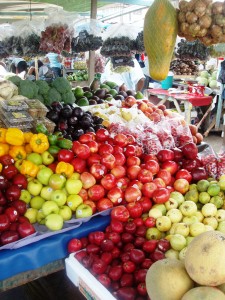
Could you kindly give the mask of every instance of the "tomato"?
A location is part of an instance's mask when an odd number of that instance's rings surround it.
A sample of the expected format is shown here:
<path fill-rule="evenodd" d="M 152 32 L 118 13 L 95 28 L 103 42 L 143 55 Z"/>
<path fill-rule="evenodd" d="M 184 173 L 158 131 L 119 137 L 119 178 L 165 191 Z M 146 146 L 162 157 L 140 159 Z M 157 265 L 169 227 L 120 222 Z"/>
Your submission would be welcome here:
<path fill-rule="evenodd" d="M 137 288 L 138 294 L 142 296 L 146 296 L 147 294 L 147 290 L 145 282 L 145 279 L 144 281 L 138 284 Z"/>
<path fill-rule="evenodd" d="M 100 246 L 102 242 L 105 238 L 105 233 L 101 231 L 95 231 L 93 237 L 93 243 L 99 246 Z"/>
<path fill-rule="evenodd" d="M 128 273 L 124 273 L 121 278 L 120 281 L 120 286 L 123 287 L 132 287 L 134 282 L 134 278 L 133 274 Z"/>

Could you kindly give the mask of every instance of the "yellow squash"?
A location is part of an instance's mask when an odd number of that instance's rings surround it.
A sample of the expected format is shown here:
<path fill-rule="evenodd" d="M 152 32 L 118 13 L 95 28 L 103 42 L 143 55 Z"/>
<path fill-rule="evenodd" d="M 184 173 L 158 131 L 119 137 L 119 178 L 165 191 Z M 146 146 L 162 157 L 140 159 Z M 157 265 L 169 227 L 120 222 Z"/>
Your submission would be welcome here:
<path fill-rule="evenodd" d="M 165 79 L 168 74 L 176 40 L 178 28 L 177 18 L 177 14 L 176 10 L 170 2 L 169 0 L 155 0 L 148 10 L 145 16 L 143 33 L 144 35 L 144 42 L 145 50 L 147 54 L 149 61 L 150 75 L 154 80 L 161 81 Z"/>

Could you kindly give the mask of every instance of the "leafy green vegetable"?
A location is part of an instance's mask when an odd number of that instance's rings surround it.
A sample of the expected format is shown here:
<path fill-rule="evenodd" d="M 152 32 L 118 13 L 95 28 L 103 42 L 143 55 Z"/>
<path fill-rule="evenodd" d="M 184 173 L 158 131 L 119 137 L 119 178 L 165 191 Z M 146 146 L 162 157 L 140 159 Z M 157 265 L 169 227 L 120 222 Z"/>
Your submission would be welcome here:
<path fill-rule="evenodd" d="M 35 98 L 38 94 L 39 87 L 33 82 L 29 80 L 21 80 L 19 86 L 19 94 L 24 96 L 30 99 L 31 99 Z"/>

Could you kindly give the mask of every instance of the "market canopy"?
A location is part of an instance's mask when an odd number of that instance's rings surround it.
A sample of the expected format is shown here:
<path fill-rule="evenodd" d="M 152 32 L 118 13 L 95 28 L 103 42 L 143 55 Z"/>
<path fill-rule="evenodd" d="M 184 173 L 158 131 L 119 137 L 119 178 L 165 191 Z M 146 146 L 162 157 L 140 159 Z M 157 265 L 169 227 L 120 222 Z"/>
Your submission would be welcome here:
<path fill-rule="evenodd" d="M 77 12 L 90 15 L 91 5 L 91 0 L 31 0 L 25 0 L 21 1 L 17 0 L 16 1 L 12 0 L 6 1 L 0 1 L 0 22 L 2 23 L 11 22 L 22 19 L 27 18 L 38 18 L 42 17 L 42 18 L 46 16 L 45 11 L 48 7 L 57 6 L 62 8 L 66 11 L 73 12 Z M 97 0 L 97 8 L 103 7 L 110 4 L 129 6 L 131 5 L 135 6 L 134 10 L 138 7 L 142 7 L 149 6 L 152 2 L 152 0 L 122 0 L 124 1 L 118 0 Z"/>

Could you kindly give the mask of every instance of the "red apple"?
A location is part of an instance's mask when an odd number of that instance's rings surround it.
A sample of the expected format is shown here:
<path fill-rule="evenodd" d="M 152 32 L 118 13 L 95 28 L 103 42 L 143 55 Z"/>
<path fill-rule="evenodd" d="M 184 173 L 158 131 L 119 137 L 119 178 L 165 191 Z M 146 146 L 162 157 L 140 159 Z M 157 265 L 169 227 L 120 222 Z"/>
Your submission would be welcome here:
<path fill-rule="evenodd" d="M 171 173 L 165 169 L 161 169 L 157 174 L 157 178 L 161 178 L 165 183 L 166 185 L 170 185 L 169 184 L 171 180 Z"/>
<path fill-rule="evenodd" d="M 110 190 L 109 191 L 107 195 L 107 197 L 111 200 L 114 205 L 117 205 L 121 203 L 123 199 L 123 192 L 119 187 L 115 187 Z"/>
<path fill-rule="evenodd" d="M 114 153 L 115 161 L 115 166 L 123 166 L 126 162 L 126 158 L 124 154 L 122 153 Z"/>
<path fill-rule="evenodd" d="M 78 157 L 82 159 L 87 159 L 90 155 L 90 150 L 88 146 L 84 144 L 82 144 L 76 141 L 77 142 L 73 142 L 73 146 L 72 149 L 73 151 L 77 156 Z"/>
<path fill-rule="evenodd" d="M 124 103 L 125 101 L 126 106 L 131 107 L 135 104 L 136 104 L 137 100 L 136 101 L 135 97 L 131 96 L 127 96 L 129 97 L 126 97 Z"/>
<path fill-rule="evenodd" d="M 101 160 L 101 156 L 99 154 L 95 153 L 91 153 L 87 160 L 87 163 L 89 167 L 96 163 L 100 163 Z"/>
<path fill-rule="evenodd" d="M 137 180 L 133 180 L 129 182 L 128 187 L 133 186 L 131 187 L 139 188 L 137 189 L 142 190 L 143 184 L 141 181 Z"/>
<path fill-rule="evenodd" d="M 105 193 L 105 191 L 103 187 L 103 186 L 97 184 L 93 185 L 93 186 L 89 188 L 88 193 L 88 197 L 89 195 L 90 200 L 95 201 L 97 201 L 104 197 Z"/>
<path fill-rule="evenodd" d="M 147 217 L 144 221 L 144 225 L 149 228 L 156 227 L 156 219 L 152 217 Z"/>
<path fill-rule="evenodd" d="M 181 149 L 177 148 L 173 148 L 172 150 L 174 153 L 174 161 L 179 163 L 182 159 L 183 158 L 183 154 Z"/>
<path fill-rule="evenodd" d="M 98 147 L 99 149 L 98 143 L 95 141 L 90 141 L 85 144 L 89 147 L 91 153 L 97 153 L 98 151 Z"/>
<path fill-rule="evenodd" d="M 27 187 L 28 182 L 26 176 L 22 174 L 17 174 L 13 177 L 12 182 L 13 184 L 18 186 L 18 187 L 22 189 L 26 189 Z"/>
<path fill-rule="evenodd" d="M 155 178 L 154 180 L 153 178 L 153 183 L 157 185 L 156 186 L 159 188 L 160 187 L 166 187 L 166 185 L 163 179 L 161 178 Z"/>
<path fill-rule="evenodd" d="M 76 252 L 82 249 L 82 244 L 80 240 L 76 238 L 74 238 L 70 240 L 67 245 L 67 249 L 68 253 L 71 253 Z"/>
<path fill-rule="evenodd" d="M 107 129 L 101 128 L 102 129 L 98 129 L 96 133 L 96 139 L 98 142 L 102 142 L 107 141 L 109 137 L 109 133 Z"/>
<path fill-rule="evenodd" d="M 98 154 L 101 156 L 104 154 L 112 154 L 113 152 L 113 147 L 109 144 L 104 143 L 100 145 L 98 150 Z"/>
<path fill-rule="evenodd" d="M 126 171 L 125 167 L 121 166 L 115 166 L 115 167 L 111 169 L 111 174 L 112 174 L 118 179 L 124 177 L 125 177 L 126 173 Z"/>
<path fill-rule="evenodd" d="M 97 201 L 97 210 L 100 211 L 104 211 L 113 207 L 113 204 L 111 200 L 107 198 L 103 198 Z"/>
<path fill-rule="evenodd" d="M 138 174 L 138 178 L 137 176 L 138 180 L 139 180 L 143 183 L 147 183 L 152 181 L 153 180 L 153 176 L 152 172 L 146 169 L 141 169 L 139 173 Z"/>
<path fill-rule="evenodd" d="M 88 200 L 88 194 L 87 189 L 86 191 L 83 187 L 78 194 L 83 200 L 83 201 Z"/>
<path fill-rule="evenodd" d="M 0 232 L 2 232 L 8 229 L 10 225 L 10 220 L 8 216 L 9 215 L 4 214 L 0 214 Z"/>
<path fill-rule="evenodd" d="M 6 190 L 5 194 L 8 201 L 12 201 L 19 200 L 21 193 L 21 192 L 20 188 L 16 185 L 11 185 L 13 186 L 8 187 Z"/>
<path fill-rule="evenodd" d="M 173 160 L 174 158 L 174 152 L 172 150 L 168 149 L 162 149 L 164 150 L 160 150 L 157 155 L 158 160 L 161 162 L 170 161 L 168 160 Z"/>
<path fill-rule="evenodd" d="M 111 212 L 111 216 L 112 220 L 114 220 L 122 222 L 127 222 L 130 216 L 128 209 L 124 206 L 116 206 L 118 207 L 114 207 Z"/>
<path fill-rule="evenodd" d="M 137 188 L 130 186 L 131 187 L 127 187 L 127 190 L 126 188 L 124 196 L 126 201 L 127 202 L 134 202 L 140 200 L 142 195 L 141 191 Z"/>
<path fill-rule="evenodd" d="M 25 202 L 21 200 L 16 200 L 12 202 L 11 205 L 18 211 L 19 215 L 24 215 L 27 209 L 27 206 Z"/>
<path fill-rule="evenodd" d="M 170 172 L 171 175 L 173 175 L 178 171 L 179 167 L 178 163 L 177 163 L 174 161 L 167 161 L 163 163 L 162 162 L 161 169 L 164 169 Z"/>
<path fill-rule="evenodd" d="M 185 169 L 181 169 L 176 173 L 175 178 L 176 179 L 185 179 L 190 183 L 192 179 L 192 176 L 190 172 Z"/>
<path fill-rule="evenodd" d="M 95 136 L 89 133 L 84 133 L 86 134 L 82 134 L 79 138 L 78 141 L 83 144 L 85 144 L 94 140 L 95 138 Z"/>
<path fill-rule="evenodd" d="M 131 202 L 133 203 L 128 203 L 126 207 L 128 210 L 131 218 L 133 218 L 133 219 L 141 217 L 141 216 L 143 212 L 143 208 L 141 204 L 139 203 L 141 202 Z"/>
<path fill-rule="evenodd" d="M 131 145 L 135 144 L 136 141 L 134 136 L 130 134 L 126 134 L 126 137 L 129 145 Z"/>
<path fill-rule="evenodd" d="M 84 189 L 88 189 L 94 185 L 96 184 L 96 180 L 94 176 L 90 173 L 88 172 L 84 172 L 80 175 L 80 179 L 82 183 L 82 185 Z"/>
<path fill-rule="evenodd" d="M 72 164 L 74 168 L 74 172 L 76 172 L 81 173 L 85 171 L 87 166 L 86 161 L 87 160 L 77 157 L 73 158 L 70 162 L 70 164 Z"/>
<path fill-rule="evenodd" d="M 127 168 L 127 175 L 129 179 L 134 180 L 132 179 L 137 179 L 138 177 L 139 172 L 141 171 L 141 167 L 139 166 L 134 165 Z"/>
<path fill-rule="evenodd" d="M 103 165 L 109 170 L 113 169 L 113 168 L 115 165 L 116 160 L 113 154 L 109 153 L 106 153 L 102 154 L 101 160 L 101 164 Z"/>
<path fill-rule="evenodd" d="M 187 159 L 191 159 L 192 160 L 196 158 L 198 153 L 198 149 L 195 143 L 191 142 L 187 143 L 183 146 L 181 150 L 182 150 L 183 154 Z"/>
<path fill-rule="evenodd" d="M 142 188 L 142 190 L 141 190 L 143 195 L 149 198 L 151 198 L 154 192 L 158 187 L 154 182 L 148 182 L 150 183 L 145 183 Z"/>
<path fill-rule="evenodd" d="M 90 200 L 85 200 L 83 203 L 86 205 L 91 207 L 93 214 L 96 213 L 97 209 L 97 207 L 94 201 Z"/>
<path fill-rule="evenodd" d="M 128 146 L 124 149 L 124 153 L 126 157 L 132 156 L 136 156 L 136 146 L 134 145 L 126 145 Z"/>
<path fill-rule="evenodd" d="M 32 234 L 36 232 L 36 231 L 33 225 L 27 222 L 22 222 L 24 223 L 20 223 L 17 229 L 18 232 L 21 238 L 23 238 Z"/>
<path fill-rule="evenodd" d="M 185 194 L 189 189 L 189 182 L 185 179 L 178 179 L 176 180 L 175 181 L 173 186 L 175 190 L 176 191 L 177 191 L 183 194 Z"/>
<path fill-rule="evenodd" d="M 90 172 L 97 180 L 103 178 L 104 176 L 107 172 L 107 168 L 103 165 L 99 163 L 94 163 L 90 168 Z"/>
<path fill-rule="evenodd" d="M 152 202 L 149 197 L 144 196 L 142 197 L 141 198 L 138 203 L 140 203 L 141 207 L 142 205 L 143 213 L 145 213 L 149 212 L 149 210 L 150 210 L 152 206 Z"/>
<path fill-rule="evenodd" d="M 170 192 L 165 188 L 158 188 L 155 192 L 154 190 L 153 197 L 153 201 L 158 204 L 164 203 L 169 200 L 170 196 Z"/>
<path fill-rule="evenodd" d="M 135 156 L 128 156 L 126 162 L 127 167 L 129 167 L 135 165 L 140 165 L 141 163 L 141 161 L 139 157 Z"/>
<path fill-rule="evenodd" d="M 121 147 L 125 147 L 128 143 L 128 142 L 126 137 L 127 136 L 122 133 L 119 133 L 115 135 L 114 138 L 114 142 L 115 144 L 120 146 Z"/>
<path fill-rule="evenodd" d="M 101 180 L 101 185 L 107 190 L 109 190 L 116 186 L 117 180 L 115 176 L 111 174 L 106 174 Z"/>
<path fill-rule="evenodd" d="M 122 189 L 123 191 L 127 188 L 130 181 L 127 177 L 123 177 L 118 179 L 117 178 L 116 185 L 116 186 Z"/>

